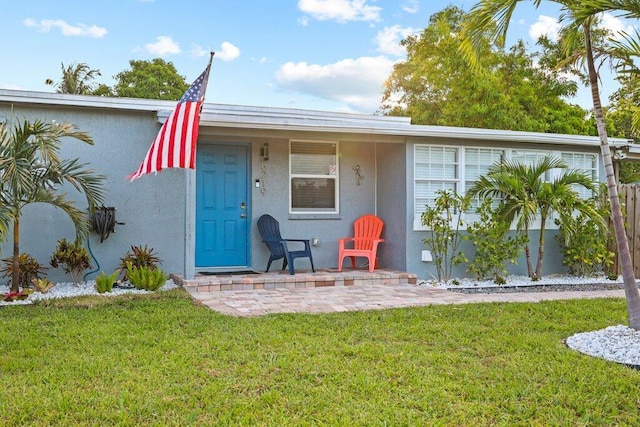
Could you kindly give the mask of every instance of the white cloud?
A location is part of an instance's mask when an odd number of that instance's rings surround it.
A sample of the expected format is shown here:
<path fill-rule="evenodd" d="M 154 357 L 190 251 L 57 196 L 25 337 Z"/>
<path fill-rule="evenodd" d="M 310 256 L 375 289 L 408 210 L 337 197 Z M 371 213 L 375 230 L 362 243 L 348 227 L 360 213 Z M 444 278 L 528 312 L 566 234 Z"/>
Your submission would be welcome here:
<path fill-rule="evenodd" d="M 377 45 L 377 51 L 385 54 L 389 54 L 399 56 L 404 56 L 406 53 L 406 49 L 399 42 L 410 35 L 418 33 L 420 30 L 412 28 L 403 28 L 398 25 L 395 25 L 391 27 L 386 27 L 379 32 L 374 39 Z"/>
<path fill-rule="evenodd" d="M 602 13 L 600 16 L 600 26 L 611 31 L 614 38 L 618 39 L 622 39 L 621 32 L 625 32 L 629 35 L 634 33 L 634 26 L 623 20 L 608 13 Z"/>
<path fill-rule="evenodd" d="M 380 7 L 368 5 L 366 0 L 298 0 L 298 7 L 301 11 L 320 21 L 327 20 L 334 20 L 342 23 L 350 21 L 380 21 Z"/>
<path fill-rule="evenodd" d="M 540 15 L 537 22 L 532 25 L 529 30 L 529 36 L 537 41 L 541 36 L 545 35 L 549 40 L 556 41 L 558 40 L 559 32 L 563 25 L 559 23 L 557 18 L 552 17 L 544 15 Z"/>
<path fill-rule="evenodd" d="M 197 45 L 193 45 L 191 52 L 192 56 L 198 58 L 206 56 L 210 54 L 210 50 L 205 49 L 201 46 Z"/>
<path fill-rule="evenodd" d="M 419 4 L 418 0 L 406 0 L 402 5 L 402 7 L 403 11 L 408 12 L 406 13 L 414 14 L 418 12 L 419 8 Z"/>
<path fill-rule="evenodd" d="M 226 62 L 234 60 L 240 56 L 240 52 L 239 48 L 228 42 L 222 42 L 220 51 L 216 51 L 215 58 L 221 59 L 221 60 Z"/>
<path fill-rule="evenodd" d="M 537 22 L 532 25 L 529 30 L 529 35 L 536 41 L 540 36 L 545 35 L 552 41 L 557 41 L 562 24 L 559 23 L 557 18 L 549 17 L 551 16 L 540 15 Z M 634 32 L 634 26 L 629 24 L 628 22 L 609 13 L 603 13 L 599 15 L 600 21 L 599 26 L 611 31 L 615 38 L 620 38 L 620 33 L 623 32 L 630 34 Z"/>
<path fill-rule="evenodd" d="M 96 26 L 97 25 L 88 26 L 84 24 L 78 24 L 74 26 L 67 23 L 63 20 L 45 20 L 37 21 L 31 18 L 27 18 L 22 23 L 27 27 L 34 28 L 41 32 L 50 32 L 53 28 L 58 28 L 64 36 L 83 36 L 97 38 L 103 37 L 107 34 L 107 30 L 105 28 Z"/>
<path fill-rule="evenodd" d="M 150 43 L 145 45 L 146 50 L 150 53 L 155 55 L 162 56 L 173 54 L 178 54 L 182 52 L 178 44 L 171 37 L 167 36 L 158 36 L 155 43 Z"/>
<path fill-rule="evenodd" d="M 346 103 L 349 107 L 356 111 L 371 113 L 376 111 L 380 105 L 383 83 L 391 73 L 394 62 L 383 56 L 376 57 L 362 57 L 355 59 L 345 59 L 332 64 L 325 65 L 311 64 L 304 62 L 297 63 L 289 62 L 281 66 L 276 73 L 275 79 L 278 86 L 284 90 L 310 95 L 318 98 Z"/>

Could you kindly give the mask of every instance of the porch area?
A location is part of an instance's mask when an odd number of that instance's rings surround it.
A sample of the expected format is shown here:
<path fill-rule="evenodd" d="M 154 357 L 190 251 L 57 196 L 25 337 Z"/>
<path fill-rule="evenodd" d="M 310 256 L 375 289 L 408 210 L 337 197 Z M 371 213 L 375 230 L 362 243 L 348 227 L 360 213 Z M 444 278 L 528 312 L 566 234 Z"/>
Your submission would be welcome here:
<path fill-rule="evenodd" d="M 377 269 L 373 271 L 344 269 L 341 273 L 335 268 L 322 268 L 315 271 L 304 269 L 296 270 L 296 275 L 290 275 L 287 269 L 283 271 L 278 270 L 267 272 L 254 272 L 203 274 L 196 274 L 193 279 L 185 279 L 179 275 L 171 275 L 175 283 L 194 293 L 204 293 L 222 291 L 245 291 L 265 289 L 298 289 L 328 287 L 368 286 L 383 285 L 417 285 L 417 275 L 394 270 Z"/>

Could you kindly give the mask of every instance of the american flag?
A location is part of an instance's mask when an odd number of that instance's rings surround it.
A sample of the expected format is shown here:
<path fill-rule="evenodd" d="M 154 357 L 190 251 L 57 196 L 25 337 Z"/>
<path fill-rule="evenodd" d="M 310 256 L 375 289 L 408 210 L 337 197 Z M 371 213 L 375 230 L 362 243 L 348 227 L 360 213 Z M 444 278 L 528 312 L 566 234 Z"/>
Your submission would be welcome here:
<path fill-rule="evenodd" d="M 206 90 L 213 54 L 207 67 L 188 89 L 178 103 L 176 107 L 162 126 L 137 171 L 131 174 L 127 178 L 132 181 L 144 175 L 152 172 L 156 173 L 167 168 L 195 168 L 195 155 L 201 110 Z"/>

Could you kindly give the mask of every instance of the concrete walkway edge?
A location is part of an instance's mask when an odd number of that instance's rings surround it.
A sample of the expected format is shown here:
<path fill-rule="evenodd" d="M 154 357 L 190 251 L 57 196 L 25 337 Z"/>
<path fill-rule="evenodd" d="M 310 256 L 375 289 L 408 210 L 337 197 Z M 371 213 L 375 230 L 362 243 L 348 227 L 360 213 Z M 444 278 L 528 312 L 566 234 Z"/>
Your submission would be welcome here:
<path fill-rule="evenodd" d="M 517 293 L 465 294 L 427 286 L 411 285 L 365 285 L 361 286 L 350 286 L 290 289 L 285 288 L 200 292 L 184 287 L 194 298 L 215 311 L 228 315 L 244 317 L 260 316 L 275 313 L 323 313 L 370 310 L 433 305 L 475 303 L 508 302 L 535 303 L 548 300 L 555 300 L 605 298 L 625 298 L 624 290 L 527 292 Z"/>

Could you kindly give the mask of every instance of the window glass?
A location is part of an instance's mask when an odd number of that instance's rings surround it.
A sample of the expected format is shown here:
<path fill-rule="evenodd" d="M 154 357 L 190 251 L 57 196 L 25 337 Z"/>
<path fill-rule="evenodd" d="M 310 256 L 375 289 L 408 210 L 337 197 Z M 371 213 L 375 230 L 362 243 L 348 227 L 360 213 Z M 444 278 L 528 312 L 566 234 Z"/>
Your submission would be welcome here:
<path fill-rule="evenodd" d="M 338 169 L 337 142 L 298 141 L 290 141 L 290 213 L 338 213 Z"/>

